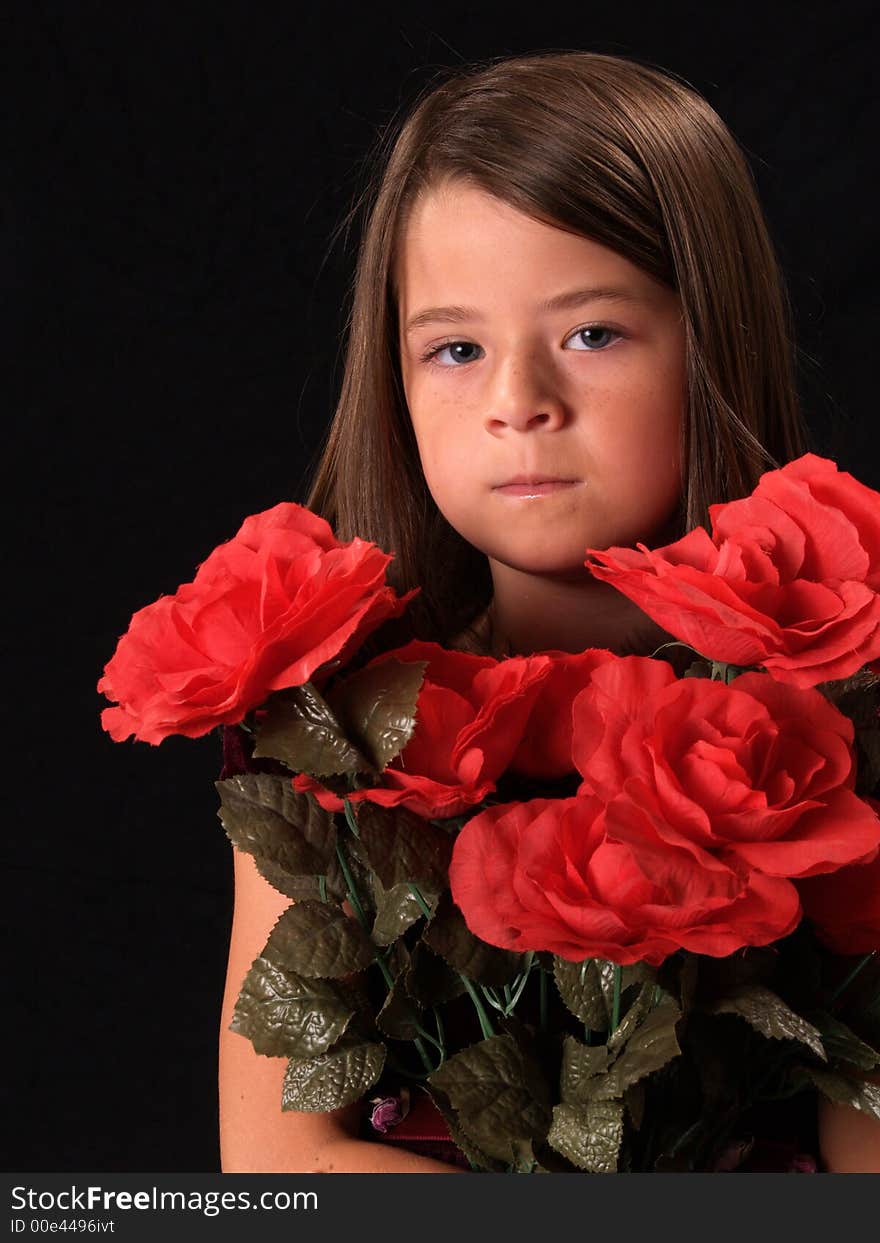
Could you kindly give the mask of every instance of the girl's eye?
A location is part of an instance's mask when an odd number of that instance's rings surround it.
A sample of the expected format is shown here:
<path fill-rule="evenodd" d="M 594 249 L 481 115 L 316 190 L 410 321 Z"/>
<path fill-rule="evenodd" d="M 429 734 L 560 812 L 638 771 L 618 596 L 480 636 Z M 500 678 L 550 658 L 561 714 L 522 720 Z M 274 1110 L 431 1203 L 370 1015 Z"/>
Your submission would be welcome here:
<path fill-rule="evenodd" d="M 436 346 L 430 346 L 421 357 L 421 362 L 448 369 L 458 367 L 474 362 L 485 353 L 483 348 L 471 341 L 446 341 Z M 588 328 L 579 328 L 568 337 L 566 343 L 569 348 L 595 353 L 608 347 L 621 334 L 601 324 L 589 324 Z M 579 342 L 572 346 L 571 342 Z"/>
<path fill-rule="evenodd" d="M 576 330 L 568 340 L 572 341 L 580 339 L 585 349 L 594 352 L 605 348 L 609 343 L 609 338 L 616 338 L 621 335 L 605 325 L 591 325 Z"/>
<path fill-rule="evenodd" d="M 436 362 L 437 357 L 448 350 L 455 361 L 453 366 L 474 361 L 473 357 L 462 357 L 453 352 L 461 349 L 468 350 L 477 350 L 481 348 L 473 343 L 465 341 L 449 341 L 430 348 L 420 356 L 423 361 L 434 365 L 448 368 L 448 364 Z"/>

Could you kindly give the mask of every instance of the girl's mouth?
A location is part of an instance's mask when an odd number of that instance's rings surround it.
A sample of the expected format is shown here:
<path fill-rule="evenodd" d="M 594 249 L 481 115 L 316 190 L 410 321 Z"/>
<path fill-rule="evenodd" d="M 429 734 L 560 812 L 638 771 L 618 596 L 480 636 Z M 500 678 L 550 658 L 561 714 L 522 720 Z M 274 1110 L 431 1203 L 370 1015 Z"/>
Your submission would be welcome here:
<path fill-rule="evenodd" d="M 582 481 L 571 479 L 545 479 L 540 481 L 530 482 L 517 481 L 497 486 L 492 490 L 503 495 L 522 498 L 543 496 L 568 489 L 578 485 Z"/>

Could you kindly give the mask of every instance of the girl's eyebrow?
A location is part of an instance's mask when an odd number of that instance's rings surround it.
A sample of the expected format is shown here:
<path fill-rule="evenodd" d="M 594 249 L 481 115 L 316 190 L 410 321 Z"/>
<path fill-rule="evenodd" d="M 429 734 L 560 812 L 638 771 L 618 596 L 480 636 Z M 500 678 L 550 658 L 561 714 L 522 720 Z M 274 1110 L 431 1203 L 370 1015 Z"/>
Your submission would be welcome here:
<path fill-rule="evenodd" d="M 648 302 L 650 298 L 626 287 L 593 286 L 573 289 L 554 296 L 538 304 L 538 311 L 547 312 L 574 309 L 588 302 L 602 299 L 621 302 L 638 303 Z M 449 322 L 482 321 L 485 317 L 478 308 L 456 305 L 426 308 L 409 319 L 405 331 L 406 336 L 428 323 Z"/>

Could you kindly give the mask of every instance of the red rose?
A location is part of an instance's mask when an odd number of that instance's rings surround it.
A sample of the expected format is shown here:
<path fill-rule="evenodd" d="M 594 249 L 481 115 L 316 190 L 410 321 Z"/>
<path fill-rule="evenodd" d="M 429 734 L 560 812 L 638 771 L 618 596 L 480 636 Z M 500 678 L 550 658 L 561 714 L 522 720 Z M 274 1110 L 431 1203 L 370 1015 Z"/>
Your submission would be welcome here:
<path fill-rule="evenodd" d="M 511 769 L 526 777 L 542 780 L 561 778 L 575 771 L 571 753 L 572 733 L 572 705 L 575 698 L 588 684 L 593 671 L 601 665 L 616 658 L 609 650 L 598 648 L 574 654 L 554 650 L 539 653 L 551 660 L 548 676 L 542 683 L 511 764 Z"/>
<path fill-rule="evenodd" d="M 795 878 L 831 871 L 861 858 L 880 843 L 880 820 L 855 792 L 854 725 L 817 690 L 784 685 L 761 673 L 744 673 L 731 684 L 699 678 L 678 679 L 668 663 L 631 655 L 600 666 L 573 704 L 573 758 L 584 779 L 578 793 L 595 793 L 608 802 L 621 790 L 651 813 L 658 835 L 671 845 L 700 852 L 734 852 L 750 867 L 769 875 Z"/>
<path fill-rule="evenodd" d="M 194 581 L 135 613 L 97 687 L 120 706 L 104 709 L 101 724 L 117 742 L 131 736 L 156 745 L 170 734 L 200 737 L 219 724 L 234 724 L 275 690 L 305 683 L 326 661 L 345 661 L 381 622 L 400 614 L 415 591 L 399 598 L 383 581 L 391 556 L 361 539 L 339 544 L 326 520 L 294 503 L 283 503 L 246 519 L 235 537 L 215 549 L 198 568 Z"/>
<path fill-rule="evenodd" d="M 515 657 L 501 660 L 445 649 L 438 644 L 415 640 L 405 646 L 374 658 L 369 667 L 393 657 L 401 661 L 428 661 L 416 708 L 417 725 L 405 749 L 384 769 L 382 786 L 355 791 L 347 797 L 356 802 L 364 799 L 386 806 L 404 806 L 428 819 L 455 816 L 483 800 L 495 787 L 496 780 L 510 763 L 540 689 L 551 669 L 549 656 Z M 327 810 L 341 811 L 343 802 L 312 777 L 302 773 L 292 780 L 297 791 L 312 793 Z"/>
<path fill-rule="evenodd" d="M 833 952 L 844 955 L 867 954 L 880 949 L 880 850 L 876 850 L 867 860 L 826 875 L 817 876 L 797 883 L 805 913 L 815 923 L 817 935 Z M 869 798 L 865 801 L 880 815 L 880 801 Z"/>
<path fill-rule="evenodd" d="M 751 496 L 709 508 L 713 536 L 699 526 L 674 543 L 653 552 L 640 542 L 636 548 L 589 549 L 586 563 L 595 577 L 611 583 L 661 626 L 690 645 L 706 658 L 744 666 L 761 665 L 777 679 L 802 688 L 847 676 L 880 655 L 880 496 L 827 459 L 808 453 L 781 469 L 764 473 Z"/>
<path fill-rule="evenodd" d="M 472 933 L 490 944 L 517 951 L 546 950 L 574 962 L 594 957 L 625 964 L 643 960 L 656 966 L 679 948 L 720 958 L 746 945 L 764 945 L 791 932 L 801 917 L 796 888 L 788 881 L 750 871 L 736 856 L 717 858 L 696 848 L 685 850 L 670 846 L 657 835 L 650 815 L 624 793 L 609 803 L 588 795 L 559 800 L 542 799 L 495 806 L 481 812 L 466 823 L 455 841 L 450 868 L 451 893 Z"/>

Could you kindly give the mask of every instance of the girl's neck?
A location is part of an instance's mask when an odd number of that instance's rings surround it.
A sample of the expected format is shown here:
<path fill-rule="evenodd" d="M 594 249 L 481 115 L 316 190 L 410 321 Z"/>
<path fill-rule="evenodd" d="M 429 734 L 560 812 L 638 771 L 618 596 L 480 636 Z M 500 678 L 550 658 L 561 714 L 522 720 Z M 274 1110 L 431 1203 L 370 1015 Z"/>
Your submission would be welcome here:
<path fill-rule="evenodd" d="M 488 611 L 489 644 L 493 655 L 525 654 L 548 650 L 579 652 L 592 647 L 606 648 L 619 655 L 649 654 L 672 637 L 649 618 L 633 603 L 610 585 L 596 580 L 584 569 L 582 576 L 565 578 L 526 573 L 490 560 L 494 592 Z"/>

